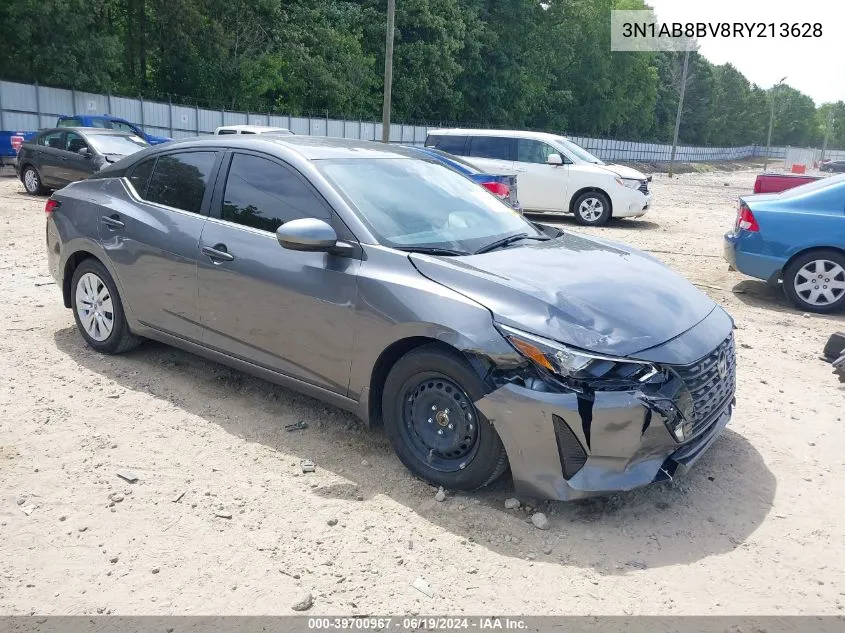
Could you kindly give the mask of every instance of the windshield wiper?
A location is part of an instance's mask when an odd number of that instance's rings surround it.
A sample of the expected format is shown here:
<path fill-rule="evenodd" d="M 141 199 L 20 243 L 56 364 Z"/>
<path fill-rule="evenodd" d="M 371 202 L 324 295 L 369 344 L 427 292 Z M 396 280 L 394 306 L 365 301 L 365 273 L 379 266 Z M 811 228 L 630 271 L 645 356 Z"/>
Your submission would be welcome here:
<path fill-rule="evenodd" d="M 496 249 L 504 247 L 512 243 L 526 239 L 541 241 L 547 241 L 551 239 L 547 236 L 531 236 L 526 233 L 521 233 L 519 234 L 510 236 L 499 240 L 485 246 L 475 251 L 475 255 L 489 252 Z"/>
<path fill-rule="evenodd" d="M 404 252 L 446 256 L 463 256 L 470 255 L 473 253 L 466 251 L 434 247 L 416 246 L 409 246 L 407 247 L 393 247 L 397 250 Z"/>

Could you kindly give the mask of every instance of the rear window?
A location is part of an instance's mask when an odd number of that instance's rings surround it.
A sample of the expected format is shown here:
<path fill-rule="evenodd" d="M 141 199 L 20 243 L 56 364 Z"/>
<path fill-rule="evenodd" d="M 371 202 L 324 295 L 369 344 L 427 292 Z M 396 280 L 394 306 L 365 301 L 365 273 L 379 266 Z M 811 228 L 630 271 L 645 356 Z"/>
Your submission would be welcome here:
<path fill-rule="evenodd" d="M 512 149 L 514 144 L 514 138 L 497 137 L 475 136 L 470 139 L 469 157 L 505 160 L 513 160 L 514 158 Z"/>
<path fill-rule="evenodd" d="M 231 129 L 222 129 L 217 132 L 218 135 L 231 135 L 236 134 L 236 131 Z"/>
<path fill-rule="evenodd" d="M 159 157 L 152 174 L 145 199 L 152 202 L 195 213 L 200 213 L 205 192 L 216 158 L 216 152 L 180 152 Z"/>
<path fill-rule="evenodd" d="M 465 151 L 467 136 L 446 136 L 432 135 L 427 138 L 425 145 L 427 147 L 432 147 L 451 154 L 458 155 L 465 155 Z"/>
<path fill-rule="evenodd" d="M 81 120 L 78 118 L 69 118 L 67 119 L 63 119 L 58 122 L 58 127 L 81 127 Z"/>
<path fill-rule="evenodd" d="M 141 198 L 146 198 L 147 189 L 156 161 L 156 156 L 142 162 L 135 167 L 129 179 L 134 189 Z"/>

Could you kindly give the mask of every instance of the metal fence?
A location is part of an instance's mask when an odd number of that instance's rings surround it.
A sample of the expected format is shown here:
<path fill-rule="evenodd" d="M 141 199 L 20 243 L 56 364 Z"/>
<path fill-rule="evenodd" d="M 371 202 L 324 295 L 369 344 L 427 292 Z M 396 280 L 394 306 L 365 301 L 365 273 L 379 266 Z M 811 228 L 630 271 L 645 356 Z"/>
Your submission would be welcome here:
<path fill-rule="evenodd" d="M 224 125 L 246 124 L 285 127 L 297 134 L 369 140 L 380 140 L 382 136 L 382 123 L 373 121 L 332 119 L 328 117 L 301 117 L 272 113 L 239 112 L 216 110 L 143 99 L 100 94 L 4 81 L 0 81 L 0 130 L 29 131 L 56 125 L 57 116 L 72 114 L 108 114 L 123 118 L 139 125 L 148 133 L 178 138 L 212 133 L 218 127 Z M 671 145 L 571 136 L 573 141 L 604 160 L 631 162 L 669 162 Z M 675 159 L 680 162 L 729 161 L 765 155 L 765 147 L 752 145 L 740 147 L 710 147 L 678 146 Z M 389 141 L 414 145 L 423 145 L 430 126 L 392 123 Z M 784 159 L 787 147 L 770 149 L 770 158 Z M 845 158 L 845 151 L 827 151 L 827 158 Z"/>

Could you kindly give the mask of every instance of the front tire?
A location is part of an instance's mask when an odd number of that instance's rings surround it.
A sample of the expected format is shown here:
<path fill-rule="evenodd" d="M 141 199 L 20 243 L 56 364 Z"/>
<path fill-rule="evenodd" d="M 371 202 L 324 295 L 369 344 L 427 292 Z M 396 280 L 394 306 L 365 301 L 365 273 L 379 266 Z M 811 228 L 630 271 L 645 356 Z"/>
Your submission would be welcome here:
<path fill-rule="evenodd" d="M 845 308 L 845 254 L 825 248 L 800 255 L 791 262 L 784 271 L 783 282 L 785 294 L 796 307 L 801 310 L 822 313 L 834 312 Z"/>
<path fill-rule="evenodd" d="M 71 284 L 72 308 L 77 327 L 88 345 L 97 351 L 106 354 L 117 354 L 125 352 L 137 346 L 142 340 L 129 331 L 120 297 L 111 275 L 99 261 L 89 258 L 80 263 L 74 272 Z"/>
<path fill-rule="evenodd" d="M 504 446 L 494 428 L 476 409 L 473 403 L 485 395 L 484 384 L 463 358 L 436 345 L 427 345 L 409 352 L 392 367 L 384 386 L 382 404 L 386 434 L 399 458 L 412 473 L 433 484 L 454 490 L 471 491 L 490 484 L 503 474 L 508 465 Z"/>
<path fill-rule="evenodd" d="M 26 191 L 31 195 L 43 195 L 47 193 L 47 189 L 43 185 L 40 175 L 35 167 L 28 165 L 24 168 L 21 179 Z"/>
<path fill-rule="evenodd" d="M 607 195 L 599 191 L 589 191 L 581 194 L 575 201 L 573 205 L 573 211 L 577 222 L 582 225 L 589 226 L 601 226 L 607 223 L 611 216 L 611 204 Z"/>

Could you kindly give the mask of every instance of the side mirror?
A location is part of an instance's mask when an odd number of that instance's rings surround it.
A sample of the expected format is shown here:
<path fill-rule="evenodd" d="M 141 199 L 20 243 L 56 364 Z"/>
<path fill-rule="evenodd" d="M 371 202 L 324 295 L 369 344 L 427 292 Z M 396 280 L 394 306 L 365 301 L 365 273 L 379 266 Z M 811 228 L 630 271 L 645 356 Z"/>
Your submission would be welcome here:
<path fill-rule="evenodd" d="M 334 248 L 337 244 L 337 234 L 329 224 L 322 220 L 314 218 L 302 218 L 287 222 L 278 228 L 276 232 L 277 240 L 283 248 L 296 251 L 325 252 Z"/>
<path fill-rule="evenodd" d="M 77 152 L 77 153 L 87 158 L 91 158 L 91 154 L 89 148 L 87 147 L 88 146 L 80 148 Z"/>
<path fill-rule="evenodd" d="M 555 153 L 548 156 L 547 160 L 547 164 L 552 165 L 559 166 L 564 164 L 562 158 L 560 154 Z"/>

